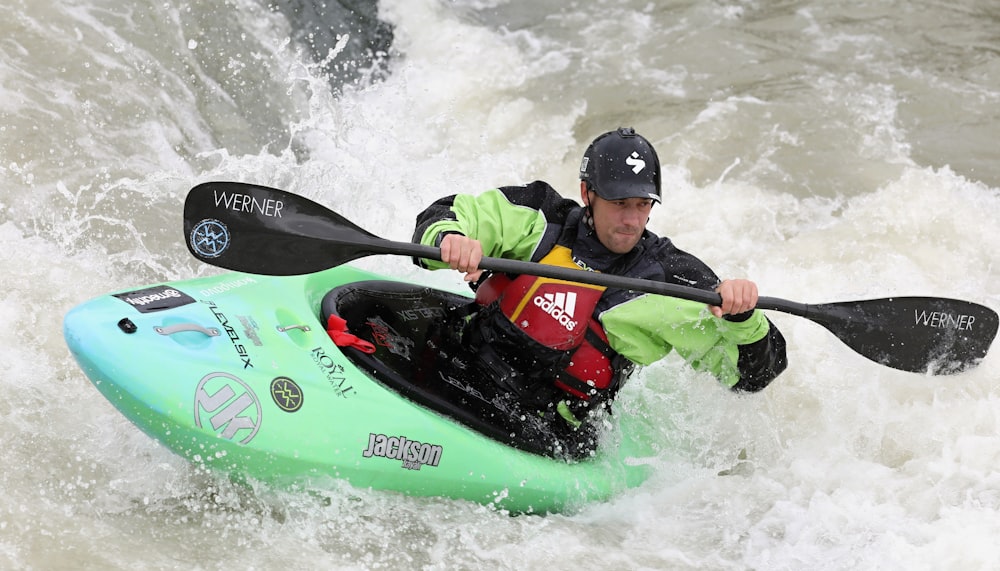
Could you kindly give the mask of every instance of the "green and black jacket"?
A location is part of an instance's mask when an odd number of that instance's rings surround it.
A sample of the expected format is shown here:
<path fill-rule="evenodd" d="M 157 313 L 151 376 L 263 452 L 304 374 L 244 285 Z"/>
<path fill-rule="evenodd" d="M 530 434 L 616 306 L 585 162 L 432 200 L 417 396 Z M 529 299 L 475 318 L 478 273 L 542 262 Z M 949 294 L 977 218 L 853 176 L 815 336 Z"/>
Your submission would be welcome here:
<path fill-rule="evenodd" d="M 588 223 L 585 209 L 576 202 L 562 197 L 547 183 L 537 181 L 527 185 L 490 190 L 479 195 L 454 195 L 438 200 L 418 215 L 413 241 L 436 247 L 445 233 L 459 233 L 480 240 L 485 256 L 538 262 L 556 243 L 570 242 L 574 260 L 580 267 L 617 275 L 683 285 L 714 291 L 720 281 L 714 272 L 699 259 L 675 247 L 670 239 L 647 232 L 629 254 L 617 255 L 604 248 Z M 594 312 L 605 330 L 612 349 L 636 364 L 648 365 L 675 351 L 696 369 L 710 372 L 725 385 L 735 390 L 755 392 L 762 389 L 786 367 L 785 341 L 776 327 L 758 310 L 718 319 L 701 303 L 645 293 L 608 288 Z M 439 261 L 417 260 L 422 266 L 433 269 L 447 267 Z"/>

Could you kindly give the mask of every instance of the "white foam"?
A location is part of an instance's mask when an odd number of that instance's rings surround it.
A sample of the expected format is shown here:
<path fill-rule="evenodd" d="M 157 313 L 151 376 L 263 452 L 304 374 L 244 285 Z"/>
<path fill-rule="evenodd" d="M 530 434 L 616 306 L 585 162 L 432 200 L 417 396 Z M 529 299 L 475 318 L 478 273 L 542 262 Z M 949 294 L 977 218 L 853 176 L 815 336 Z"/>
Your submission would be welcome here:
<path fill-rule="evenodd" d="M 867 361 L 810 320 L 771 313 L 789 342 L 790 369 L 761 395 L 735 396 L 673 359 L 648 368 L 623 392 L 621 405 L 663 447 L 650 482 L 614 500 L 566 516 L 511 518 L 465 503 L 332 488 L 310 492 L 243 488 L 196 471 L 159 448 L 115 413 L 73 364 L 58 335 L 61 316 L 71 305 L 109 290 L 218 271 L 190 259 L 180 237 L 180 208 L 187 188 L 205 180 L 236 179 L 285 188 L 323 202 L 365 228 L 390 239 L 408 240 L 416 211 L 439 196 L 543 179 L 575 197 L 579 156 L 593 135 L 629 123 L 654 140 L 664 164 L 665 203 L 655 208 L 651 228 L 702 257 L 724 276 L 752 276 L 763 294 L 811 303 L 903 295 L 954 297 L 1000 307 L 996 263 L 1000 199 L 990 161 L 966 162 L 963 154 L 929 155 L 922 119 L 931 114 L 935 125 L 961 125 L 963 107 L 979 119 L 981 130 L 932 132 L 939 148 L 989 149 L 996 89 L 975 79 L 988 62 L 948 75 L 966 56 L 920 64 L 906 33 L 868 33 L 886 20 L 843 19 L 839 3 L 813 3 L 796 12 L 741 7 L 540 3 L 532 8 L 501 1 L 386 0 L 381 14 L 395 25 L 397 56 L 384 83 L 346 88 L 339 99 L 294 44 L 280 18 L 250 2 L 233 11 L 149 4 L 147 15 L 108 14 L 94 7 L 30 4 L 22 16 L 0 7 L 0 15 L 22 27 L 7 38 L 0 63 L 4 108 L 0 201 L 0 318 L 4 318 L 0 430 L 10 441 L 0 477 L 0 567 L 41 567 L 69 561 L 96 567 L 253 566 L 306 566 L 450 568 L 457 561 L 482 568 L 991 568 L 999 564 L 996 486 L 999 357 L 995 348 L 977 369 L 949 379 L 896 372 Z M 360 263 L 402 277 L 458 289 L 464 287 L 457 273 L 419 271 L 404 257 L 373 257 Z M 929 8 L 936 27 L 977 30 L 961 12 Z M 53 62 L 40 47 L 50 41 L 67 59 Z M 964 41 L 957 51 L 981 58 L 980 44 Z M 910 25 L 930 25 L 918 15 L 896 14 Z"/>

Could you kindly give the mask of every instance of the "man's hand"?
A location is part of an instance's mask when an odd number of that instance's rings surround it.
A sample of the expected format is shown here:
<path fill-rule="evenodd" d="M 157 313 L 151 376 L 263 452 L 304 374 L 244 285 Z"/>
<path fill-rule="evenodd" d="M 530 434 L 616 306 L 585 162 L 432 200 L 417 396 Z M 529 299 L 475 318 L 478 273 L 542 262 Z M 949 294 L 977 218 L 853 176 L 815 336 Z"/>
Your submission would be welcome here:
<path fill-rule="evenodd" d="M 479 264 L 483 256 L 482 246 L 479 241 L 460 234 L 446 234 L 440 243 L 441 257 L 442 261 L 448 264 L 451 268 L 466 274 L 464 278 L 466 282 L 474 282 L 479 280 L 483 270 L 479 269 Z"/>
<path fill-rule="evenodd" d="M 722 298 L 722 306 L 710 306 L 710 310 L 715 316 L 720 318 L 724 315 L 736 315 L 754 309 L 758 300 L 758 290 L 756 284 L 749 280 L 741 279 L 723 280 L 716 290 Z"/>

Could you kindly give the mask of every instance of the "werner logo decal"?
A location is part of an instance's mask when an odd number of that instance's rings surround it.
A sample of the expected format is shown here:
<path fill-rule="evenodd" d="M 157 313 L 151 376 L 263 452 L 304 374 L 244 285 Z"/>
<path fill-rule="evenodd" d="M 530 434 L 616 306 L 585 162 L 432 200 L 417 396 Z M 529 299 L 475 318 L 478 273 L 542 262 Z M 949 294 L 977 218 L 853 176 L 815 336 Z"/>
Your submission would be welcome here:
<path fill-rule="evenodd" d="M 429 466 L 434 467 L 438 466 L 443 452 L 443 447 L 439 445 L 433 445 L 410 440 L 403 436 L 389 436 L 382 434 L 370 433 L 368 447 L 362 454 L 364 458 L 379 457 L 402 461 L 402 468 L 419 471 L 422 466 Z"/>
<path fill-rule="evenodd" d="M 126 293 L 114 294 L 113 296 L 129 304 L 142 313 L 147 313 L 165 310 L 189 304 L 195 302 L 193 298 L 172 287 L 162 285 Z"/>
<path fill-rule="evenodd" d="M 575 292 L 558 292 L 556 293 L 548 293 L 537 296 L 532 300 L 534 304 L 555 319 L 569 331 L 573 331 L 577 325 L 577 321 L 574 320 L 577 295 Z"/>
<path fill-rule="evenodd" d="M 279 200 L 268 198 L 262 200 L 249 194 L 229 192 L 214 190 L 215 206 L 238 212 L 257 214 L 269 217 L 278 218 L 282 217 L 283 202 Z"/>
<path fill-rule="evenodd" d="M 189 237 L 189 244 L 195 253 L 204 258 L 215 258 L 223 254 L 230 244 L 230 235 L 227 226 L 220 221 L 213 219 L 205 219 L 194 226 Z"/>
<path fill-rule="evenodd" d="M 960 331 L 971 331 L 976 318 L 972 315 L 967 315 L 961 314 L 957 315 L 936 311 L 932 312 L 919 310 L 914 310 L 915 324 L 920 326 L 943 329 L 954 329 Z"/>
<path fill-rule="evenodd" d="M 262 408 L 259 400 L 249 385 L 237 377 L 226 373 L 216 372 L 205 376 L 198 384 L 195 392 L 194 415 L 195 425 L 200 428 L 210 428 L 222 438 L 244 444 L 249 443 L 257 433 L 262 421 Z"/>
<path fill-rule="evenodd" d="M 285 377 L 277 377 L 271 381 L 270 389 L 272 397 L 276 405 L 285 412 L 296 412 L 302 407 L 303 401 L 303 393 L 301 389 L 292 379 Z"/>

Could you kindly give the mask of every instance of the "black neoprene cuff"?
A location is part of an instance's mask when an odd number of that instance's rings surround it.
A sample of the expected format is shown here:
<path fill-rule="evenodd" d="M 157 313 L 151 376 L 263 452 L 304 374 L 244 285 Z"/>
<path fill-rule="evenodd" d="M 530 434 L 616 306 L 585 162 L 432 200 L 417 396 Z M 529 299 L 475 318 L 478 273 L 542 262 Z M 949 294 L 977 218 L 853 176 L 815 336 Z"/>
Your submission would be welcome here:
<path fill-rule="evenodd" d="M 446 235 L 453 234 L 461 235 L 465 236 L 461 232 L 453 231 L 445 231 L 440 233 L 437 237 L 434 242 L 434 247 L 440 247 L 441 243 Z"/>
<path fill-rule="evenodd" d="M 749 319 L 752 315 L 754 310 L 750 310 L 739 314 L 729 315 L 724 315 L 723 318 L 724 319 L 731 322 L 743 322 Z"/>

